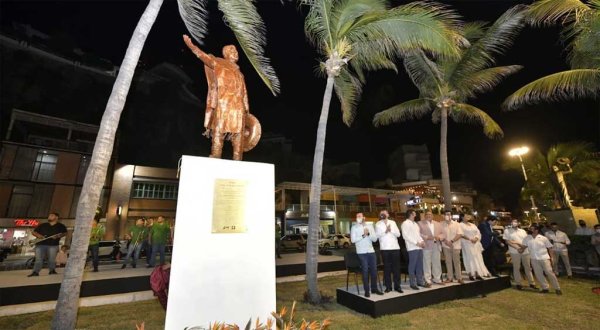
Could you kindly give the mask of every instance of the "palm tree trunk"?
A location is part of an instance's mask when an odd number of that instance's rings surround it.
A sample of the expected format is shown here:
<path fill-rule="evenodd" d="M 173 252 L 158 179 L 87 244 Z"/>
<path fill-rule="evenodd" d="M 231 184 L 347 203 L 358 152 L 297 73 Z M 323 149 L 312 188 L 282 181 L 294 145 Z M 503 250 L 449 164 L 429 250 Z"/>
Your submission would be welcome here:
<path fill-rule="evenodd" d="M 452 205 L 450 181 L 448 161 L 447 152 L 447 141 L 448 119 L 448 108 L 442 106 L 441 111 L 441 125 L 440 148 L 440 160 L 442 183 L 442 191 L 444 200 L 444 204 L 445 210 L 452 210 Z"/>
<path fill-rule="evenodd" d="M 320 303 L 321 298 L 317 283 L 318 263 L 318 241 L 320 230 L 320 207 L 321 189 L 322 169 L 325 145 L 328 114 L 333 91 L 334 79 L 333 75 L 328 75 L 326 87 L 323 99 L 322 109 L 318 126 L 316 143 L 313 164 L 309 206 L 309 221 L 308 236 L 306 252 L 306 277 L 308 289 L 308 298 L 311 303 Z"/>
<path fill-rule="evenodd" d="M 86 174 L 76 213 L 76 222 L 69 257 L 62 282 L 51 328 L 59 330 L 70 329 L 75 329 L 76 323 L 81 283 L 87 254 L 92 220 L 95 214 L 111 157 L 116 133 L 120 118 L 137 64 L 146 39 L 155 21 L 164 0 L 150 0 L 150 1 L 133 34 L 107 104 L 100 126 L 94 147 L 91 162 Z"/>

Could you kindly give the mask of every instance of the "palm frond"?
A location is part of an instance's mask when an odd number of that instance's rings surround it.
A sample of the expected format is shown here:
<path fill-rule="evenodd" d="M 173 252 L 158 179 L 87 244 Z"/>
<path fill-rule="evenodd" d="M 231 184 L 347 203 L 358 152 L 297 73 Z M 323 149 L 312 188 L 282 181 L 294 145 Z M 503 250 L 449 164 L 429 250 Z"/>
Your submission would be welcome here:
<path fill-rule="evenodd" d="M 462 78 L 462 79 L 457 86 L 453 86 L 457 93 L 459 99 L 467 99 L 475 96 L 476 94 L 486 92 L 491 90 L 499 84 L 506 77 L 517 72 L 523 68 L 519 65 L 511 65 L 509 66 L 495 67 L 475 72 Z"/>
<path fill-rule="evenodd" d="M 331 18 L 332 18 L 331 14 L 333 10 L 334 0 L 303 0 L 299 3 L 309 6 L 309 11 L 305 19 L 305 23 L 304 27 L 307 38 L 317 49 L 320 53 L 325 53 L 327 47 L 331 48 L 334 47 L 334 34 Z"/>
<path fill-rule="evenodd" d="M 207 18 L 208 14 L 206 6 L 208 1 L 206 0 L 177 0 L 180 15 L 186 27 L 196 42 L 202 45 L 203 43 L 203 39 L 207 31 Z"/>
<path fill-rule="evenodd" d="M 362 91 L 362 85 L 360 80 L 353 75 L 346 66 L 335 79 L 334 85 L 335 91 L 340 101 L 343 118 L 344 123 L 348 126 L 350 126 L 354 119 L 356 114 L 356 107 Z"/>
<path fill-rule="evenodd" d="M 477 123 L 482 125 L 484 133 L 487 137 L 492 138 L 501 138 L 504 134 L 502 130 L 498 124 L 484 111 L 478 108 L 468 104 L 458 103 L 454 105 L 452 110 L 449 114 L 452 119 L 457 122 L 468 123 Z"/>
<path fill-rule="evenodd" d="M 535 25 L 548 25 L 566 21 L 571 22 L 583 12 L 590 10 L 590 9 L 586 4 L 579 0 L 538 0 L 531 4 L 527 10 L 527 16 L 530 22 Z"/>
<path fill-rule="evenodd" d="M 425 99 L 412 99 L 414 100 L 407 101 L 392 107 L 378 113 L 374 116 L 373 123 L 375 127 L 383 126 L 412 119 L 417 119 L 422 117 L 433 109 L 432 101 Z"/>
<path fill-rule="evenodd" d="M 486 22 L 478 21 L 474 22 L 471 22 L 465 23 L 462 29 L 463 36 L 471 43 L 472 43 L 479 39 L 485 35 L 485 27 L 487 24 Z"/>
<path fill-rule="evenodd" d="M 352 57 L 349 64 L 356 73 L 359 79 L 364 83 L 365 81 L 365 71 L 374 71 L 384 69 L 394 70 L 397 74 L 397 67 L 392 58 L 390 58 L 392 51 L 387 50 L 379 45 L 375 46 L 370 43 L 353 44 Z"/>
<path fill-rule="evenodd" d="M 526 104 L 531 104 L 543 101 L 552 101 L 565 100 L 583 97 L 597 97 L 600 93 L 600 69 L 576 69 L 552 74 L 534 81 L 521 88 L 508 97 L 503 103 L 503 107 L 507 110 L 514 110 Z"/>
<path fill-rule="evenodd" d="M 568 42 L 568 55 L 567 59 L 569 64 L 572 69 L 585 68 L 596 68 L 600 69 L 600 8 L 599 10 L 589 11 L 583 14 L 585 18 L 579 20 L 577 24 L 573 24 L 566 28 L 562 35 L 562 39 Z"/>
<path fill-rule="evenodd" d="M 434 62 L 428 58 L 426 54 L 421 50 L 414 50 L 405 56 L 404 61 L 405 69 L 412 81 L 419 90 L 420 94 L 434 98 L 434 96 L 438 96 L 439 92 L 444 81 L 444 78 L 442 73 Z"/>
<path fill-rule="evenodd" d="M 353 28 L 355 23 L 363 16 L 376 12 L 381 12 L 387 10 L 387 5 L 386 1 L 376 0 L 343 0 L 333 7 L 332 20 L 333 31 L 335 31 L 336 38 L 343 38 L 349 30 Z"/>
<path fill-rule="evenodd" d="M 240 45 L 246 56 L 260 77 L 275 96 L 279 93 L 280 83 L 278 78 L 268 59 L 264 54 L 264 48 L 266 44 L 266 30 L 263 22 L 254 5 L 254 0 L 219 0 L 218 5 L 219 9 L 223 12 L 225 21 L 234 33 Z"/>
<path fill-rule="evenodd" d="M 458 81 L 470 74 L 488 67 L 495 63 L 495 56 L 501 54 L 512 45 L 514 40 L 524 25 L 524 10 L 526 7 L 522 5 L 518 5 L 509 9 L 488 28 L 483 36 L 468 48 L 464 53 L 450 79 L 450 83 L 454 85 Z"/>
<path fill-rule="evenodd" d="M 369 13 L 357 19 L 352 28 L 345 35 L 354 43 L 374 43 L 384 46 L 395 54 L 401 54 L 420 48 L 440 56 L 455 57 L 459 55 L 459 46 L 469 44 L 458 32 L 458 16 L 452 11 L 441 5 L 422 2 L 415 2 L 385 11 Z"/>
<path fill-rule="evenodd" d="M 550 166 L 554 165 L 559 158 L 568 158 L 574 163 L 586 160 L 591 158 L 593 151 L 593 144 L 586 142 L 582 142 L 572 141 L 574 142 L 569 142 L 557 144 L 550 147 L 547 152 L 547 161 Z"/>

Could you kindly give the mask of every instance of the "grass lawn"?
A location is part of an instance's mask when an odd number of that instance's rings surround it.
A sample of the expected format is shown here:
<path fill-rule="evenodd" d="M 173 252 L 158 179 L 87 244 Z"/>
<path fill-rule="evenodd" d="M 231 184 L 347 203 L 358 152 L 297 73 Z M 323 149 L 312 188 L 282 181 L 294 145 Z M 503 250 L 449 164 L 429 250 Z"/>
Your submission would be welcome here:
<path fill-rule="evenodd" d="M 509 289 L 491 294 L 484 298 L 474 298 L 441 303 L 399 315 L 384 316 L 376 319 L 360 314 L 333 302 L 322 306 L 314 306 L 303 303 L 297 303 L 295 320 L 299 321 L 303 318 L 310 320 L 321 320 L 328 317 L 332 322 L 331 329 L 374 329 L 381 330 L 406 328 L 421 329 L 435 328 L 452 329 L 509 329 L 598 329 L 598 313 L 600 309 L 600 295 L 592 293 L 591 288 L 600 286 L 597 281 L 561 278 L 560 282 L 564 295 L 558 296 L 553 293 L 544 295 L 530 291 L 520 291 Z M 146 329 L 163 329 L 165 314 L 157 300 L 142 302 L 84 308 L 80 308 L 77 329 L 135 329 L 135 323 L 145 321 Z M 0 329 L 48 329 L 53 311 L 0 318 Z M 284 305 L 289 308 L 294 300 L 301 301 L 305 290 L 304 282 L 277 284 L 277 304 L 279 309 Z M 320 289 L 326 294 L 335 296 L 335 288 L 345 286 L 345 276 L 320 278 Z"/>

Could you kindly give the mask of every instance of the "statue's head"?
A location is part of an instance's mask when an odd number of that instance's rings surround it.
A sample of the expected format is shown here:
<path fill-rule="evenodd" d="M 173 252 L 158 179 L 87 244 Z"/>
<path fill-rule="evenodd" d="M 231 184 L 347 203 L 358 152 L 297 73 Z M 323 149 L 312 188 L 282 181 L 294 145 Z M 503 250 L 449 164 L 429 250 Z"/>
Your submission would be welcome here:
<path fill-rule="evenodd" d="M 226 59 L 231 61 L 232 62 L 237 62 L 239 58 L 238 53 L 234 45 L 227 45 L 223 47 L 223 57 Z"/>

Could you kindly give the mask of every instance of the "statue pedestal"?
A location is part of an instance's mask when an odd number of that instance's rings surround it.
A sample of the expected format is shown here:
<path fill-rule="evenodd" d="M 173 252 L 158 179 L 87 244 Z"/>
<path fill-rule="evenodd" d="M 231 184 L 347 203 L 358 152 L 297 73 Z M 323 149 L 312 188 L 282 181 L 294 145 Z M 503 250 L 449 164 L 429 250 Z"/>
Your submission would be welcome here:
<path fill-rule="evenodd" d="M 244 327 L 251 317 L 254 322 L 258 316 L 263 323 L 276 308 L 274 193 L 274 166 L 269 164 L 234 161 L 201 157 L 183 156 L 181 167 L 169 293 L 165 329 L 180 329 L 195 327 L 208 328 L 209 323 L 223 322 Z"/>

